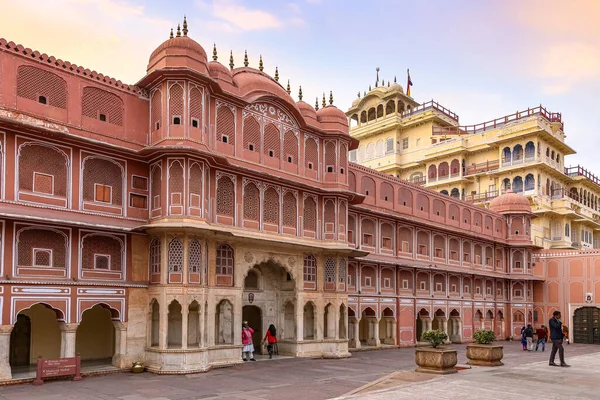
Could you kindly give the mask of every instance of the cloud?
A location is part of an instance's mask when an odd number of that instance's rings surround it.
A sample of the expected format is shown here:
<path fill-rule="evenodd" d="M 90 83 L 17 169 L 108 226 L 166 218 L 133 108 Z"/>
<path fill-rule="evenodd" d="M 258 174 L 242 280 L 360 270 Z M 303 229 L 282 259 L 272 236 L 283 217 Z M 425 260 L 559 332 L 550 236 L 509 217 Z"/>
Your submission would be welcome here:
<path fill-rule="evenodd" d="M 546 82 L 550 82 L 544 89 L 545 93 L 554 95 L 568 92 L 576 85 L 583 82 L 593 80 L 600 80 L 600 48 L 591 44 L 579 42 L 564 42 L 546 46 L 542 52 L 538 67 L 539 75 Z"/>
<path fill-rule="evenodd" d="M 246 6 L 235 0 L 213 0 L 209 2 L 198 0 L 195 3 L 198 9 L 208 14 L 213 18 L 206 23 L 224 32 L 231 33 L 238 31 L 254 31 L 274 29 L 279 29 L 290 25 L 295 26 L 301 26 L 306 23 L 300 16 L 302 9 L 297 3 L 288 3 L 284 9 L 288 10 L 288 14 L 294 14 L 291 16 L 280 16 L 274 13 L 256 8 L 251 8 Z"/>

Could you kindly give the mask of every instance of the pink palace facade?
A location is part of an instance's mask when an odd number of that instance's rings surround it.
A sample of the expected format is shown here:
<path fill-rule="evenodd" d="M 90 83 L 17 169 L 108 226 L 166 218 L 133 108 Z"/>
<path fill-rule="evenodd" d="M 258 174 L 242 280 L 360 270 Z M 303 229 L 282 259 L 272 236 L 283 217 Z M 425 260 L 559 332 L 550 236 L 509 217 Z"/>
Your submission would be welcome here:
<path fill-rule="evenodd" d="M 134 86 L 0 38 L 1 251 L 0 314 L 0 379 L 11 379 L 11 371 L 35 363 L 37 357 L 54 358 L 80 354 L 84 360 L 100 359 L 124 369 L 134 361 L 145 361 L 148 370 L 159 373 L 189 373 L 241 362 L 241 322 L 246 319 L 254 328 L 256 346 L 271 322 L 279 328 L 279 353 L 300 357 L 348 357 L 350 349 L 384 345 L 414 346 L 425 329 L 443 329 L 454 342 L 469 341 L 475 329 L 492 328 L 500 338 L 519 334 L 522 324 L 532 321 L 535 306 L 543 321 L 552 310 L 544 304 L 534 305 L 534 286 L 544 290 L 544 276 L 534 273 L 530 226 L 531 210 L 525 197 L 507 192 L 485 210 L 347 161 L 348 152 L 358 145 L 348 134 L 348 118 L 331 103 L 316 109 L 301 100 L 297 101 L 272 77 L 259 68 L 224 66 L 190 38 L 185 23 L 183 32 L 165 41 L 151 54 L 146 75 Z"/>

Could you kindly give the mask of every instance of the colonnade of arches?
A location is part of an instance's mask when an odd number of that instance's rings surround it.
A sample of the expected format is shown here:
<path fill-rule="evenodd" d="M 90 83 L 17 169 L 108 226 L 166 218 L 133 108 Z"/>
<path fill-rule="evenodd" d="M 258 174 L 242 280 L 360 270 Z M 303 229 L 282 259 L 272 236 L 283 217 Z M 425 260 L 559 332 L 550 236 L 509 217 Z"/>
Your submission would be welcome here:
<path fill-rule="evenodd" d="M 73 357 L 78 353 L 83 361 L 93 360 L 100 361 L 120 367 L 120 357 L 124 352 L 123 344 L 125 328 L 120 320 L 118 311 L 103 303 L 99 303 L 82 312 L 80 323 L 65 323 L 64 313 L 48 304 L 40 302 L 18 312 L 10 333 L 10 341 L 8 359 L 8 363 L 12 369 L 18 371 L 21 367 L 26 371 L 28 366 L 36 363 L 38 358 L 51 359 L 66 357 Z"/>

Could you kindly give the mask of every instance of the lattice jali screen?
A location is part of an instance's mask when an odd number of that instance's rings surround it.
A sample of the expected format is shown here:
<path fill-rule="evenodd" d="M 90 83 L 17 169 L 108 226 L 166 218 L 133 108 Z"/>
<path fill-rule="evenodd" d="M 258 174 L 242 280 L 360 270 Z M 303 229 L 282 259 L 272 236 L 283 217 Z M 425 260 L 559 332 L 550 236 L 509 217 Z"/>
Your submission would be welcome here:
<path fill-rule="evenodd" d="M 190 118 L 194 118 L 198 120 L 198 128 L 202 128 L 203 117 L 202 112 L 202 94 L 201 90 L 196 87 L 192 87 L 190 91 Z M 192 126 L 191 123 L 190 121 L 190 126 Z"/>
<path fill-rule="evenodd" d="M 122 271 L 123 245 L 121 241 L 114 237 L 105 235 L 95 235 L 91 234 L 84 237 L 82 241 L 82 263 L 81 267 L 84 269 L 94 269 L 95 265 L 95 255 L 106 255 L 110 256 L 110 262 L 109 269 L 112 271 Z"/>
<path fill-rule="evenodd" d="M 152 96 L 151 102 L 151 106 L 152 130 L 158 129 L 162 123 L 161 121 L 162 117 L 162 94 L 159 90 L 155 90 Z"/>
<path fill-rule="evenodd" d="M 333 225 L 334 223 L 335 225 L 335 201 L 331 199 L 329 199 L 325 201 L 324 217 L 323 215 L 323 217 L 326 224 L 328 223 Z M 333 229 L 333 227 L 330 228 Z"/>
<path fill-rule="evenodd" d="M 203 174 L 202 167 L 199 163 L 194 163 L 190 166 L 189 175 L 189 181 L 188 181 L 190 197 L 190 207 L 202 208 L 202 194 Z"/>
<path fill-rule="evenodd" d="M 312 170 L 318 171 L 318 146 L 316 141 L 312 138 L 308 138 L 305 142 L 305 166 L 307 170 L 309 167 L 309 162 L 312 166 Z"/>
<path fill-rule="evenodd" d="M 234 115 L 232 111 L 226 106 L 221 106 L 217 108 L 216 125 L 216 139 L 221 142 L 223 142 L 223 135 L 227 136 L 227 143 L 235 146 L 235 130 Z"/>
<path fill-rule="evenodd" d="M 346 203 L 342 200 L 339 204 L 339 211 L 338 218 L 340 227 L 341 226 L 346 226 L 347 208 Z"/>
<path fill-rule="evenodd" d="M 159 238 L 153 238 L 150 245 L 150 253 L 149 257 L 150 271 L 151 274 L 160 274 L 161 268 L 161 244 Z"/>
<path fill-rule="evenodd" d="M 92 118 L 98 119 L 100 114 L 106 115 L 106 121 L 112 124 L 123 126 L 123 103 L 120 97 L 112 93 L 93 87 L 85 87 L 83 91 L 82 106 L 82 111 L 83 115 Z"/>
<path fill-rule="evenodd" d="M 304 229 L 307 230 L 316 231 L 316 204 L 313 198 L 308 197 L 304 200 L 303 215 L 303 221 Z"/>
<path fill-rule="evenodd" d="M 344 169 L 345 172 L 347 169 L 347 160 L 348 152 L 347 147 L 345 144 L 341 144 L 339 148 L 340 148 L 339 167 Z"/>
<path fill-rule="evenodd" d="M 184 97 L 183 99 L 184 94 L 183 87 L 179 84 L 173 84 L 169 90 L 169 100 L 170 124 L 173 124 L 173 117 L 176 116 L 183 118 L 184 106 Z M 180 119 L 180 125 L 184 122 Z"/>
<path fill-rule="evenodd" d="M 345 283 L 347 274 L 346 271 L 346 263 L 345 259 L 339 259 L 339 271 L 338 269 L 339 276 L 338 281 L 343 284 Z"/>
<path fill-rule="evenodd" d="M 287 131 L 284 135 L 284 157 L 286 161 L 288 161 L 288 157 L 292 156 L 292 164 L 297 165 L 298 163 L 298 139 L 292 131 Z"/>
<path fill-rule="evenodd" d="M 335 172 L 336 160 L 336 146 L 334 142 L 327 142 L 325 146 L 325 160 L 326 166 L 333 166 L 333 172 Z"/>
<path fill-rule="evenodd" d="M 19 178 L 19 188 L 22 190 L 33 191 L 34 187 L 34 172 L 42 173 L 53 176 L 54 185 L 53 190 L 55 196 L 66 197 L 67 192 L 68 160 L 67 155 L 52 147 L 30 144 L 21 145 L 19 152 L 18 164 Z"/>
<path fill-rule="evenodd" d="M 17 84 L 17 96 L 38 102 L 40 96 L 46 97 L 46 104 L 55 107 L 63 109 L 67 109 L 67 83 L 56 74 L 31 66 L 20 66 L 18 69 Z"/>
<path fill-rule="evenodd" d="M 303 272 L 304 282 L 315 282 L 317 273 L 317 263 L 315 257 L 311 255 L 307 255 L 304 257 Z"/>
<path fill-rule="evenodd" d="M 253 147 L 253 151 L 259 152 L 261 140 L 260 139 L 260 126 L 256 119 L 252 116 L 247 116 L 243 122 L 243 145 L 244 149 L 250 149 L 250 145 L 254 146 Z"/>
<path fill-rule="evenodd" d="M 221 244 L 217 249 L 216 256 L 216 274 L 221 275 L 233 275 L 234 263 L 234 254 L 233 250 L 229 245 L 225 244 Z"/>
<path fill-rule="evenodd" d="M 297 202 L 296 198 L 293 193 L 289 192 L 284 194 L 283 203 L 283 225 L 287 227 L 291 227 L 296 228 L 297 224 Z"/>
<path fill-rule="evenodd" d="M 217 206 L 217 214 L 225 215 L 230 216 L 234 216 L 234 201 L 235 189 L 233 181 L 227 176 L 222 176 L 217 183 L 217 200 L 216 198 Z"/>
<path fill-rule="evenodd" d="M 268 156 L 272 153 L 272 157 L 276 158 L 280 158 L 280 131 L 274 124 L 269 124 L 265 126 L 263 135 L 264 139 L 263 149 L 263 153 Z"/>
<path fill-rule="evenodd" d="M 162 177 L 162 170 L 159 165 L 155 165 L 152 170 L 152 179 L 151 188 L 152 204 L 151 208 L 156 209 L 161 207 L 161 199 Z"/>
<path fill-rule="evenodd" d="M 33 228 L 23 228 L 17 234 L 17 258 L 18 266 L 33 266 L 33 259 L 34 249 L 48 249 L 52 251 L 52 268 L 66 268 L 66 257 L 68 244 L 66 235 L 58 231 L 49 229 Z"/>
<path fill-rule="evenodd" d="M 202 274 L 202 246 L 198 239 L 194 238 L 189 242 L 188 255 L 188 271 L 191 273 L 197 273 Z"/>
<path fill-rule="evenodd" d="M 121 166 L 115 162 L 105 159 L 93 157 L 87 157 L 83 162 L 84 167 L 83 172 L 83 201 L 95 201 L 95 184 L 112 187 L 112 204 L 122 206 L 123 189 L 123 171 Z"/>
<path fill-rule="evenodd" d="M 184 178 L 183 174 L 184 172 L 183 167 L 180 161 L 172 161 L 169 168 L 169 193 L 171 205 L 182 205 L 182 194 L 184 190 Z"/>
<path fill-rule="evenodd" d="M 260 193 L 258 189 L 254 183 L 249 182 L 245 185 L 244 190 L 243 203 L 244 215 L 244 219 L 255 221 L 259 221 L 260 209 Z"/>
<path fill-rule="evenodd" d="M 333 283 L 335 282 L 336 270 L 336 264 L 334 259 L 332 258 L 327 258 L 325 262 L 324 273 L 325 284 L 326 283 Z"/>
<path fill-rule="evenodd" d="M 279 224 L 279 193 L 273 188 L 268 188 L 264 194 L 264 205 L 263 216 L 264 222 L 274 224 Z"/>
<path fill-rule="evenodd" d="M 168 260 L 169 272 L 182 272 L 183 266 L 183 258 L 184 254 L 183 249 L 183 245 L 179 239 L 180 238 L 173 238 L 169 244 L 168 256 Z"/>

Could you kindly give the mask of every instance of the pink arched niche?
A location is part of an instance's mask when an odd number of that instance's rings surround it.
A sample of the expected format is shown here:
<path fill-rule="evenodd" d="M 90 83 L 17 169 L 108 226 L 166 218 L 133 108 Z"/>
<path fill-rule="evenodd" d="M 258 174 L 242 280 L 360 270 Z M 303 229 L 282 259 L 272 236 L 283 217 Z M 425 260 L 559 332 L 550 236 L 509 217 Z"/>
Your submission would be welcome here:
<path fill-rule="evenodd" d="M 78 304 L 78 313 L 77 320 L 78 322 L 82 321 L 84 312 L 98 305 L 110 312 L 111 318 L 114 321 L 118 321 L 125 322 L 124 317 L 126 313 L 123 312 L 124 299 L 120 301 L 118 300 L 95 300 L 79 299 Z"/>
<path fill-rule="evenodd" d="M 14 306 L 13 308 L 14 312 L 11 316 L 10 324 L 14 324 L 17 319 L 18 314 L 32 307 L 37 304 L 39 304 L 53 311 L 56 315 L 56 321 L 61 322 L 69 323 L 70 319 L 67 312 L 68 306 L 68 299 L 53 299 L 49 298 L 43 299 L 24 299 L 14 298 L 13 301 Z"/>
<path fill-rule="evenodd" d="M 415 311 L 413 306 L 407 306 L 405 307 L 401 307 L 398 318 L 398 322 L 400 329 L 400 342 L 404 344 L 412 344 L 413 342 L 416 316 L 415 315 Z"/>

